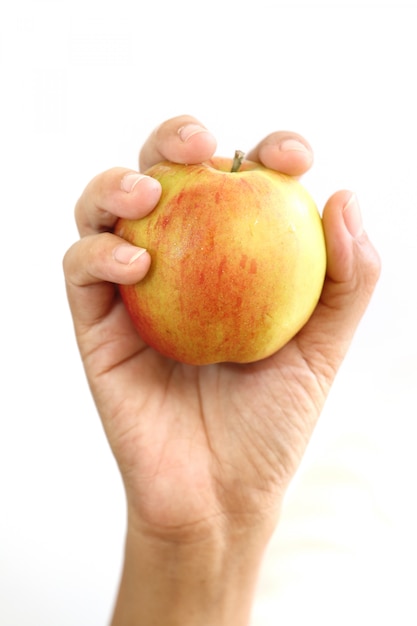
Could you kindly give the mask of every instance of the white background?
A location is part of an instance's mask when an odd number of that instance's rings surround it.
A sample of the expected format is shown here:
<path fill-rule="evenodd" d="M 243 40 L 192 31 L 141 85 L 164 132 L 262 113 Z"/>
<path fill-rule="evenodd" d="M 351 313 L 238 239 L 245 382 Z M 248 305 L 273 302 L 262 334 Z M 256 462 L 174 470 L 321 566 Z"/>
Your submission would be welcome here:
<path fill-rule="evenodd" d="M 103 626 L 108 620 L 118 582 L 125 526 L 124 499 L 120 480 L 87 387 L 72 332 L 61 266 L 62 255 L 76 237 L 72 206 L 91 176 L 115 164 L 135 168 L 138 149 L 154 126 L 175 114 L 190 113 L 200 118 L 219 139 L 218 154 L 231 155 L 236 148 L 246 150 L 271 130 L 292 129 L 304 135 L 315 149 L 315 166 L 303 180 L 320 205 L 339 187 L 356 190 L 363 213 L 365 226 L 382 256 L 383 271 L 379 286 L 341 370 L 298 475 L 291 486 L 281 524 L 267 553 L 254 612 L 254 624 L 293 626 L 304 624 L 416 624 L 416 440 L 416 167 L 417 163 L 416 20 L 411 3 L 397 1 L 301 2 L 230 1 L 184 2 L 19 0 L 2 3 L 0 11 L 1 301 L 0 537 L 0 625 L 5 626 Z"/>

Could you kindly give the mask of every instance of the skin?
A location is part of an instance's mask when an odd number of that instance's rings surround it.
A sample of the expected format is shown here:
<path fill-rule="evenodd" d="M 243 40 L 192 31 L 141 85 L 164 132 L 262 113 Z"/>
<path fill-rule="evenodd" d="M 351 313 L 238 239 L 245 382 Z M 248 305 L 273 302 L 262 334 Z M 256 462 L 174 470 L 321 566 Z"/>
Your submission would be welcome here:
<path fill-rule="evenodd" d="M 137 334 L 119 298 L 115 283 L 132 284 L 142 279 L 150 267 L 150 255 L 127 244 L 110 232 L 118 217 L 136 219 L 150 212 L 159 199 L 159 183 L 130 170 L 116 167 L 95 177 L 86 187 L 74 210 L 81 238 L 65 253 L 64 264 L 67 291 L 80 353 L 95 402 L 124 481 L 127 505 L 127 531 L 124 567 L 112 621 L 113 626 L 138 625 L 242 626 L 248 623 L 260 564 L 270 537 L 277 524 L 285 491 L 299 464 L 335 376 L 368 303 L 380 273 L 380 259 L 363 229 L 355 195 L 345 189 L 334 194 L 322 210 L 328 258 L 327 276 L 320 301 L 310 321 L 288 345 L 267 359 L 251 365 L 185 366 L 162 357 L 145 345 Z M 210 158 L 216 150 L 216 139 L 192 116 L 181 116 L 164 122 L 152 133 L 139 154 L 140 172 L 162 159 L 192 164 Z M 313 158 L 310 146 L 301 136 L 288 132 L 274 132 L 260 142 L 246 157 L 297 178 L 310 168 Z"/>

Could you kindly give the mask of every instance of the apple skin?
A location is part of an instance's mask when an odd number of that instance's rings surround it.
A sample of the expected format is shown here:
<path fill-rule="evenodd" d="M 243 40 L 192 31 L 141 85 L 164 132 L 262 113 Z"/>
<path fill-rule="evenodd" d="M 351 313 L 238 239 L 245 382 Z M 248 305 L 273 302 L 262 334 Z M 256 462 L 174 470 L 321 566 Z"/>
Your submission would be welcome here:
<path fill-rule="evenodd" d="M 145 278 L 136 285 L 120 285 L 120 293 L 136 328 L 144 341 L 163 355 L 183 363 L 201 365 L 223 362 L 248 363 L 268 357 L 285 345 L 306 323 L 316 306 L 322 290 L 326 268 L 326 249 L 321 219 L 313 199 L 298 181 L 256 163 L 244 160 L 238 172 L 231 172 L 232 159 L 214 157 L 206 162 L 194 165 L 175 164 L 165 161 L 150 168 L 146 173 L 159 180 L 162 186 L 162 195 L 157 207 L 147 216 L 138 220 L 119 219 L 114 232 L 131 243 L 147 249 L 153 261 Z"/>

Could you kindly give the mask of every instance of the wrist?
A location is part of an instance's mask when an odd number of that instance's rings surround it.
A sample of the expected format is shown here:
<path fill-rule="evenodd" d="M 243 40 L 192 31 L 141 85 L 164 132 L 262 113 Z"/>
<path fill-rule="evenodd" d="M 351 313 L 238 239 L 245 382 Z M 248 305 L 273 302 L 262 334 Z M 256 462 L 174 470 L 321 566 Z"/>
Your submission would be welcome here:
<path fill-rule="evenodd" d="M 112 626 L 124 626 L 136 624 L 155 624 L 193 626 L 244 626 L 248 623 L 257 579 L 263 555 L 271 533 L 264 528 L 253 527 L 249 530 L 233 530 L 211 526 L 204 536 L 200 532 L 198 537 L 192 533 L 185 538 L 160 537 L 129 522 L 126 543 L 124 568 Z"/>

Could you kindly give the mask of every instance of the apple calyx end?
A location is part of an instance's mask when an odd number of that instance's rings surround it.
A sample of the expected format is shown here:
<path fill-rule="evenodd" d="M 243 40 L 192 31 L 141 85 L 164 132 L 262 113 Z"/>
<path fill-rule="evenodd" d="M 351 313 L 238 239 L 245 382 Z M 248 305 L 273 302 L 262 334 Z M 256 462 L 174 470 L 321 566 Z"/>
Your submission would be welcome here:
<path fill-rule="evenodd" d="M 232 164 L 231 172 L 234 173 L 234 172 L 238 172 L 245 156 L 244 152 L 240 150 L 236 150 Z"/>

